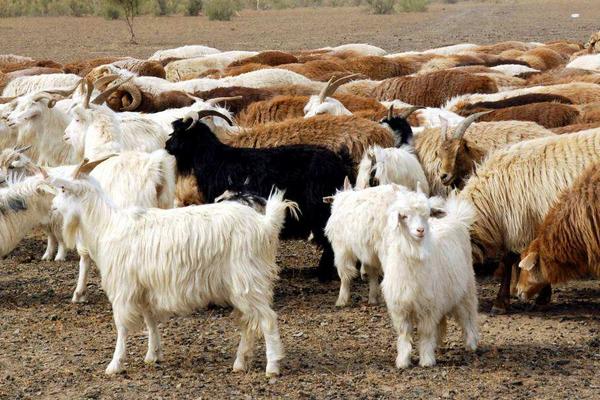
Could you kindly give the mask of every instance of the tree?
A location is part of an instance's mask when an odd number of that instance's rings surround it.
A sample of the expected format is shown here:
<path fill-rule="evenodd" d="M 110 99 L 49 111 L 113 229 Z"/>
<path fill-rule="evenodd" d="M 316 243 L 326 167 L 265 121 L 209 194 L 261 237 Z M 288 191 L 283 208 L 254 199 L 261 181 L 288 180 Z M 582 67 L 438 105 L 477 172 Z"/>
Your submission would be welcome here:
<path fill-rule="evenodd" d="M 137 44 L 134 29 L 134 16 L 138 13 L 140 2 L 140 0 L 108 0 L 116 5 L 120 7 L 124 10 L 125 20 L 129 30 L 130 34 L 130 43 Z"/>

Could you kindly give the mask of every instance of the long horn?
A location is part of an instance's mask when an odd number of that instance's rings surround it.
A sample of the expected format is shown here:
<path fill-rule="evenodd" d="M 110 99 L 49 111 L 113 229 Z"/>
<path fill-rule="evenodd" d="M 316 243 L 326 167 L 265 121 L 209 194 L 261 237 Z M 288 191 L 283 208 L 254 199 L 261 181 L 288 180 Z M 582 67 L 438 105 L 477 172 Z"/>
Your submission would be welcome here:
<path fill-rule="evenodd" d="M 324 102 L 328 92 L 329 88 L 333 82 L 334 81 L 334 77 L 331 77 L 330 79 L 325 86 L 321 91 L 319 94 L 319 102 L 322 103 Z"/>
<path fill-rule="evenodd" d="M 206 100 L 205 103 L 214 106 L 220 103 L 227 101 L 242 100 L 244 96 L 234 96 L 230 97 L 217 97 L 210 99 Z"/>
<path fill-rule="evenodd" d="M 130 83 L 121 85 L 121 89 L 127 92 L 131 95 L 132 99 L 131 103 L 121 108 L 124 111 L 133 111 L 137 109 L 141 105 L 142 101 L 142 92 L 138 87 Z"/>
<path fill-rule="evenodd" d="M 200 119 L 210 116 L 215 116 L 219 117 L 223 119 L 231 126 L 233 126 L 233 122 L 228 117 L 216 110 L 209 109 L 205 110 L 201 110 L 197 112 L 191 112 L 184 116 L 183 120 L 184 122 L 190 119 L 193 121 L 187 129 L 187 130 L 191 129 Z"/>
<path fill-rule="evenodd" d="M 351 81 L 360 76 L 360 74 L 353 74 L 344 76 L 334 81 L 334 78 L 330 79 L 326 86 L 322 90 L 319 95 L 319 99 L 321 103 L 324 102 L 326 98 L 332 96 L 338 88 L 342 85 Z"/>
<path fill-rule="evenodd" d="M 72 96 L 75 91 L 82 85 L 85 80 L 83 77 L 72 89 L 61 90 L 57 89 L 45 91 L 48 93 L 61 96 L 65 98 L 68 97 Z"/>
<path fill-rule="evenodd" d="M 92 94 L 93 90 L 93 86 L 91 82 L 86 80 L 86 84 L 85 86 L 86 90 L 85 97 L 83 102 L 83 106 L 85 109 L 89 109 L 89 104 Z"/>
<path fill-rule="evenodd" d="M 92 161 L 87 160 L 89 159 L 84 159 L 79 165 L 76 169 L 73 174 L 73 179 L 77 179 L 83 174 L 88 174 L 97 166 L 108 159 L 113 157 L 118 154 L 111 154 Z"/>
<path fill-rule="evenodd" d="M 121 80 L 112 84 L 110 87 L 100 94 L 91 102 L 94 104 L 99 105 L 104 103 L 112 93 L 118 90 L 121 86 L 129 81 L 134 77 L 130 75 L 130 77 L 124 80 Z"/>
<path fill-rule="evenodd" d="M 104 87 L 106 86 L 120 77 L 118 74 L 111 74 L 98 79 L 94 82 L 94 87 L 99 90 Z"/>
<path fill-rule="evenodd" d="M 406 119 L 413 113 L 418 110 L 421 109 L 426 108 L 422 106 L 412 106 L 403 112 L 400 116 L 401 118 Z"/>
<path fill-rule="evenodd" d="M 453 135 L 453 139 L 461 139 L 464 134 L 469 126 L 480 117 L 484 115 L 492 112 L 492 110 L 475 113 L 471 115 L 466 118 L 458 125 L 454 131 Z"/>

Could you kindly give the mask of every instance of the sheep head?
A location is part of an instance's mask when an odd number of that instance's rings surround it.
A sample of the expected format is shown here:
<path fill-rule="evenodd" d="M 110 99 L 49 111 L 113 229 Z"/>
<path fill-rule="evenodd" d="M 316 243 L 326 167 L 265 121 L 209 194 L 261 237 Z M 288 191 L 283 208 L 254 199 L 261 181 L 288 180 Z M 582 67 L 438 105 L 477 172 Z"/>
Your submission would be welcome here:
<path fill-rule="evenodd" d="M 489 110 L 484 112 L 476 113 L 466 118 L 455 128 L 453 132 L 449 132 L 448 121 L 442 117 L 440 117 L 442 124 L 440 129 L 441 137 L 441 144 L 439 150 L 440 166 L 439 175 L 441 180 L 444 185 L 458 188 L 462 188 L 466 179 L 470 176 L 474 169 L 475 162 L 480 161 L 481 156 L 479 151 L 471 146 L 463 137 L 469 126 L 481 116 L 490 112 Z"/>

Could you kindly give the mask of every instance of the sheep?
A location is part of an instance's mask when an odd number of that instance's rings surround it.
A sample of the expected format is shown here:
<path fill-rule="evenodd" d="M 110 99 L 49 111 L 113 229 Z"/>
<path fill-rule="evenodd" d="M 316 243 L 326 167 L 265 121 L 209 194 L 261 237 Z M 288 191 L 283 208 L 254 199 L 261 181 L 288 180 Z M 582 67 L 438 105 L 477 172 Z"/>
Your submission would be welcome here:
<path fill-rule="evenodd" d="M 148 113 L 154 113 L 174 108 L 189 107 L 197 101 L 187 93 L 179 91 L 170 91 L 162 92 L 156 95 L 147 92 L 143 92 L 133 85 L 126 84 L 109 96 L 105 103 L 114 111 L 132 111 Z"/>
<path fill-rule="evenodd" d="M 212 90 L 206 91 L 194 92 L 194 96 L 205 100 L 209 100 L 213 98 L 218 98 L 227 97 L 231 98 L 235 97 L 237 100 L 229 100 L 225 103 L 225 107 L 234 115 L 236 115 L 253 103 L 272 98 L 275 94 L 274 90 L 268 89 L 247 88 L 245 87 L 234 86 L 232 87 L 217 88 Z"/>
<path fill-rule="evenodd" d="M 473 124 L 470 128 L 465 129 L 480 115 L 474 114 L 472 119 L 465 119 L 454 129 L 452 137 L 448 128 L 440 128 L 426 129 L 414 137 L 415 152 L 422 166 L 429 183 L 432 195 L 445 196 L 449 190 L 442 180 L 442 174 L 446 183 L 461 188 L 473 170 L 476 163 L 481 162 L 487 154 L 507 145 L 525 140 L 553 136 L 552 132 L 532 122 L 516 121 L 484 122 Z"/>
<path fill-rule="evenodd" d="M 340 151 L 340 155 L 321 147 L 308 145 L 284 146 L 267 149 L 234 148 L 220 142 L 208 126 L 197 120 L 208 115 L 220 115 L 214 110 L 204 110 L 192 115 L 192 123 L 188 122 L 184 119 L 175 121 L 173 125 L 174 131 L 165 146 L 168 152 L 176 157 L 178 173 L 185 176 L 193 174 L 196 178 L 198 187 L 206 202 L 213 202 L 215 198 L 227 189 L 238 190 L 245 188 L 265 197 L 273 185 L 286 190 L 288 198 L 297 202 L 302 215 L 299 221 L 288 221 L 283 233 L 283 237 L 307 237 L 312 232 L 315 242 L 324 249 L 317 273 L 321 280 L 329 279 L 333 271 L 333 251 L 323 232 L 329 213 L 326 205 L 322 203 L 322 198 L 332 194 L 340 187 L 346 176 L 353 176 L 351 162 L 347 150 Z"/>
<path fill-rule="evenodd" d="M 308 119 L 300 118 L 254 126 L 250 128 L 242 128 L 238 134 L 224 135 L 222 139 L 226 144 L 237 147 L 253 147 L 260 148 L 299 144 L 315 145 L 324 147 L 335 152 L 340 152 L 342 148 L 347 148 L 354 163 L 358 164 L 368 146 L 377 144 L 382 147 L 392 147 L 395 143 L 394 134 L 387 128 L 376 122 L 353 116 L 341 116 L 319 115 Z"/>
<path fill-rule="evenodd" d="M 557 128 L 551 129 L 552 132 L 558 135 L 563 134 L 577 132 L 591 129 L 600 127 L 600 120 L 599 122 L 587 123 L 578 123 Z"/>
<path fill-rule="evenodd" d="M 351 72 L 345 68 L 343 60 L 333 59 L 320 59 L 303 63 L 279 65 L 277 68 L 294 72 L 314 81 L 327 81 L 333 77 L 345 74 L 350 74 Z M 243 66 L 247 68 L 249 65 Z"/>
<path fill-rule="evenodd" d="M 95 67 L 83 76 L 92 83 L 106 75 L 123 73 L 122 74 L 126 75 L 130 73 L 135 76 L 149 76 L 164 79 L 166 75 L 165 69 L 160 62 L 156 61 L 141 60 L 133 58 L 123 58 L 112 63 Z"/>
<path fill-rule="evenodd" d="M 346 52 L 352 52 L 358 54 L 362 56 L 384 56 L 387 52 L 380 48 L 372 45 L 360 43 L 354 44 L 347 44 L 334 47 L 325 47 L 315 50 L 318 51 L 325 51 L 330 54 L 334 55 Z"/>
<path fill-rule="evenodd" d="M 381 82 L 373 91 L 373 96 L 380 101 L 399 99 L 408 103 L 416 105 L 434 107 L 440 107 L 447 101 L 462 94 L 473 93 L 494 93 L 498 92 L 498 88 L 492 79 L 462 72 L 449 70 L 434 72 L 423 75 L 388 79 Z"/>
<path fill-rule="evenodd" d="M 598 260 L 600 254 L 598 234 L 599 230 L 598 222 L 600 193 L 599 194 L 600 172 L 599 164 L 592 164 L 578 177 L 570 188 L 561 194 L 555 204 L 546 215 L 538 230 L 538 234 L 521 255 L 520 272 L 517 290 L 519 297 L 523 300 L 528 300 L 549 284 L 555 285 L 573 279 L 584 278 L 590 275 L 600 277 L 600 264 Z"/>
<path fill-rule="evenodd" d="M 525 61 L 531 67 L 542 71 L 555 68 L 565 64 L 565 59 L 557 52 L 544 46 L 540 46 L 527 51 L 517 58 L 517 60 Z"/>
<path fill-rule="evenodd" d="M 231 63 L 236 61 L 257 55 L 259 52 L 251 51 L 229 51 L 193 58 L 188 58 L 172 62 L 167 65 L 165 69 L 166 73 L 166 79 L 172 82 L 196 78 L 207 70 L 214 69 L 220 70 L 226 67 Z"/>
<path fill-rule="evenodd" d="M 0 257 L 4 257 L 11 252 L 26 235 L 34 228 L 45 222 L 49 213 L 53 197 L 53 192 L 51 189 L 40 176 L 36 176 L 22 182 L 16 183 L 6 188 L 0 188 Z M 3 181 L 7 178 L 2 177 Z"/>
<path fill-rule="evenodd" d="M 419 366 L 426 367 L 436 365 L 435 352 L 438 343 L 443 341 L 446 316 L 453 316 L 462 328 L 466 349 L 472 351 L 477 349 L 479 338 L 477 315 L 478 304 L 469 238 L 469 228 L 475 218 L 475 212 L 468 202 L 455 197 L 449 197 L 443 210 L 436 207 L 421 191 L 413 192 L 399 192 L 387 215 L 387 220 L 379 250 L 383 274 L 381 288 L 393 325 L 398 336 L 396 366 L 400 369 L 409 367 L 411 363 L 412 331 L 415 324 L 419 334 Z"/>
<path fill-rule="evenodd" d="M 246 370 L 252 353 L 256 334 L 261 331 L 265 337 L 267 362 L 266 375 L 279 375 L 279 363 L 283 356 L 283 349 L 279 336 L 276 313 L 272 309 L 273 287 L 279 270 L 275 260 L 279 235 L 286 211 L 296 209 L 294 204 L 283 200 L 283 192 L 276 192 L 269 198 L 263 215 L 246 206 L 233 202 L 166 210 L 139 208 L 120 208 L 111 203 L 98 185 L 87 173 L 101 160 L 83 164 L 76 170 L 72 179 L 54 179 L 53 184 L 61 190 L 52 204 L 65 219 L 65 236 L 70 242 L 77 235 L 96 262 L 102 279 L 102 287 L 111 303 L 117 332 L 117 341 L 113 358 L 106 369 L 106 375 L 122 372 L 128 333 L 144 322 L 149 333 L 148 349 L 144 362 L 154 363 L 163 359 L 157 322 L 173 314 L 187 314 L 210 303 L 232 304 L 241 330 L 241 340 L 233 367 L 234 372 Z"/>
<path fill-rule="evenodd" d="M 178 48 L 158 50 L 151 56 L 147 59 L 152 60 L 161 61 L 170 58 L 181 58 L 179 59 L 189 58 L 200 57 L 212 54 L 220 53 L 220 51 L 214 48 L 209 47 L 200 45 L 188 45 L 186 46 L 178 47 Z"/>
<path fill-rule="evenodd" d="M 576 106 L 565 104 L 543 102 L 490 110 L 490 113 L 482 117 L 480 121 L 508 121 L 512 120 L 529 121 L 534 122 L 546 128 L 554 128 L 572 124 L 580 121 L 581 113 Z M 473 107 L 472 111 L 477 111 L 486 110 L 486 108 L 477 108 Z"/>
<path fill-rule="evenodd" d="M 126 57 L 114 56 L 108 56 L 92 59 L 88 59 L 75 61 L 64 65 L 63 70 L 65 73 L 79 75 L 80 77 L 84 77 L 90 73 L 94 68 L 105 65 L 110 64 L 116 61 L 126 59 Z"/>
<path fill-rule="evenodd" d="M 344 186 L 344 190 L 323 199 L 327 203 L 331 203 L 331 215 L 325 228 L 325 234 L 331 243 L 334 253 L 334 263 L 341 281 L 339 295 L 335 304 L 338 308 L 347 306 L 350 300 L 351 281 L 357 276 L 356 262 L 360 261 L 369 281 L 369 287 L 368 304 L 377 304 L 379 293 L 379 277 L 381 273 L 381 264 L 378 251 L 381 241 L 381 235 L 386 222 L 386 210 L 395 200 L 399 191 L 406 189 L 401 186 L 393 184 L 386 184 L 361 190 L 352 190 L 350 182 L 346 180 Z"/>
<path fill-rule="evenodd" d="M 462 43 L 458 44 L 452 45 L 426 50 L 421 53 L 427 54 L 444 55 L 450 55 L 467 51 L 472 50 L 478 47 L 478 45 L 469 43 Z"/>
<path fill-rule="evenodd" d="M 478 53 L 497 54 L 502 54 L 502 52 L 513 50 L 518 50 L 524 52 L 536 47 L 534 44 L 516 41 L 506 41 L 489 45 L 485 45 L 476 47 L 471 49 L 473 51 Z"/>
<path fill-rule="evenodd" d="M 502 284 L 494 305 L 493 312 L 506 312 L 509 305 L 511 274 L 511 267 L 518 259 L 517 254 L 522 252 L 533 239 L 536 231 L 542 220 L 561 192 L 570 186 L 583 169 L 600 160 L 600 130 L 596 129 L 568 135 L 551 136 L 518 143 L 496 151 L 485 160 L 477 169 L 477 174 L 469 179 L 460 195 L 471 202 L 477 211 L 477 218 L 471 229 L 474 254 L 477 261 L 481 262 L 485 259 L 503 258 L 505 267 Z M 538 301 L 543 303 L 549 301 L 551 290 L 545 290 Z"/>

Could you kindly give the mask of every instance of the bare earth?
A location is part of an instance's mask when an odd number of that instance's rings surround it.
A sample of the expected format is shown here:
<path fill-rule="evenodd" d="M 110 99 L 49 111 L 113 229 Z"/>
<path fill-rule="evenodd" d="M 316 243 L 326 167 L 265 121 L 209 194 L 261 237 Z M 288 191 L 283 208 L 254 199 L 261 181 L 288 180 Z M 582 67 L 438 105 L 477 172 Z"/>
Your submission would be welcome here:
<path fill-rule="evenodd" d="M 106 377 L 103 372 L 111 357 L 116 337 L 110 305 L 99 287 L 99 275 L 92 273 L 87 304 L 69 303 L 77 274 L 77 258 L 72 254 L 67 262 L 39 262 L 45 244 L 41 235 L 34 235 L 22 243 L 8 258 L 0 262 L 0 399 L 37 398 L 113 398 L 117 399 L 174 398 L 338 398 L 381 399 L 414 398 L 600 398 L 600 292 L 598 281 L 575 282 L 554 291 L 553 303 L 547 310 L 532 310 L 517 301 L 510 315 L 493 317 L 487 314 L 498 285 L 487 278 L 479 283 L 482 341 L 476 355 L 463 350 L 458 329 L 452 323 L 446 345 L 438 354 L 438 366 L 427 369 L 416 367 L 403 371 L 394 369 L 395 337 L 384 306 L 366 306 L 367 285 L 357 280 L 353 306 L 337 310 L 333 305 L 337 296 L 338 282 L 324 285 L 311 278 L 307 266 L 316 266 L 318 251 L 302 242 L 283 242 L 279 263 L 283 270 L 274 300 L 286 353 L 281 378 L 268 380 L 264 377 L 265 359 L 263 345 L 258 346 L 254 363 L 248 374 L 230 374 L 239 337 L 228 309 L 209 309 L 187 317 L 171 319 L 161 325 L 166 360 L 154 368 L 143 363 L 147 338 L 141 331 L 131 337 L 126 375 Z M 391 50 L 422 49 L 464 41 L 486 43 L 512 39 L 546 41 L 561 38 L 584 40 L 599 27 L 600 9 L 596 1 L 568 0 L 524 1 L 519 2 L 434 4 L 427 13 L 372 16 L 357 8 L 302 9 L 265 12 L 244 11 L 230 23 L 209 22 L 204 18 L 167 17 L 163 18 L 142 17 L 136 21 L 140 46 L 128 46 L 123 22 L 89 18 L 36 18 L 0 19 L 0 53 L 15 53 L 62 61 L 111 54 L 145 57 L 157 49 L 198 42 L 224 49 L 295 49 L 364 41 Z M 580 13 L 582 18 L 571 20 L 570 13 Z"/>

